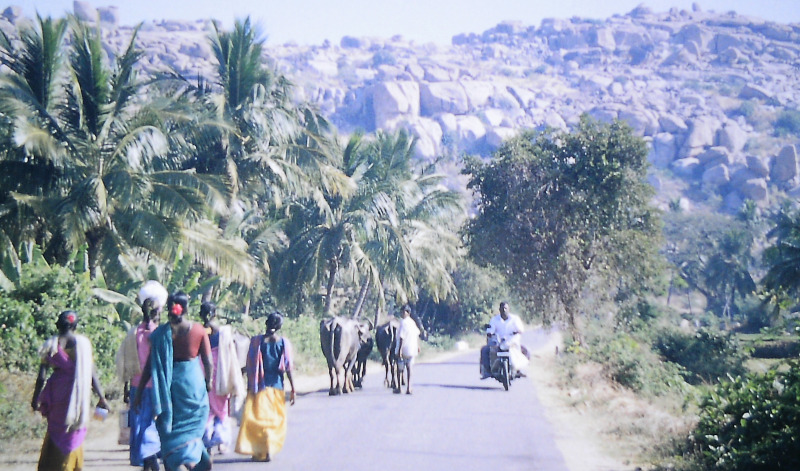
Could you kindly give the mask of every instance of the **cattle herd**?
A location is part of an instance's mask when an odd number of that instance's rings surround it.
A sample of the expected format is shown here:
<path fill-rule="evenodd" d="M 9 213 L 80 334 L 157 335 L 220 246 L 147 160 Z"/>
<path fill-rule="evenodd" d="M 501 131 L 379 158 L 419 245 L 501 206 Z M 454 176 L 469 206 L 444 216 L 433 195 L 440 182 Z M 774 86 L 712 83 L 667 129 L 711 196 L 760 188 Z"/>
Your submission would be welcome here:
<path fill-rule="evenodd" d="M 354 391 L 356 387 L 361 387 L 366 371 L 366 362 L 374 346 L 377 345 L 385 371 L 384 385 L 392 388 L 398 387 L 402 377 L 397 368 L 396 353 L 397 332 L 400 325 L 399 319 L 395 318 L 375 328 L 371 322 L 337 316 L 320 321 L 320 344 L 327 363 L 330 380 L 329 395 L 337 395 Z M 425 339 L 425 332 L 418 318 L 412 316 L 423 334 Z M 373 341 L 372 329 L 376 330 Z"/>

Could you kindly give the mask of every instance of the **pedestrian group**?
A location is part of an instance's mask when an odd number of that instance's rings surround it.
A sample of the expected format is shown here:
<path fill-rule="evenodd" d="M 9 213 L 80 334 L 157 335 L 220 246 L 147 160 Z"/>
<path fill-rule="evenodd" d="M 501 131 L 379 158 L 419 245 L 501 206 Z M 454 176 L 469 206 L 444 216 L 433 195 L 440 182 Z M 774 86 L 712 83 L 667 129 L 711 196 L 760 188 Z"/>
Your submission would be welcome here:
<path fill-rule="evenodd" d="M 293 405 L 296 397 L 292 374 L 293 366 L 291 342 L 279 333 L 283 323 L 283 316 L 276 311 L 266 318 L 265 333 L 251 337 L 245 367 L 247 385 L 245 389 L 231 327 L 216 323 L 216 306 L 211 302 L 202 303 L 200 311 L 201 323 L 189 320 L 189 297 L 181 291 L 170 295 L 159 282 L 148 281 L 141 288 L 138 298 L 143 321 L 129 330 L 116 355 L 117 375 L 123 383 L 123 401 L 130 404 L 127 424 L 129 428 L 130 464 L 148 471 L 160 470 L 162 462 L 167 471 L 204 471 L 212 468 L 211 452 L 214 447 L 226 452 L 232 437 L 227 421 L 232 405 L 244 400 L 239 433 L 235 448 L 236 453 L 251 455 L 254 461 L 267 461 L 282 448 L 286 434 L 286 413 L 284 378 L 288 379 L 290 389 L 289 402 Z M 40 350 L 41 364 L 30 406 L 47 418 L 47 429 L 40 455 L 38 471 L 78 471 L 83 469 L 83 446 L 89 419 L 92 415 L 91 391 L 100 397 L 93 414 L 104 417 L 109 409 L 95 370 L 91 344 L 85 336 L 75 333 L 80 319 L 75 311 L 64 311 L 55 322 L 59 333 L 46 341 Z M 169 322 L 158 325 L 164 308 Z"/>

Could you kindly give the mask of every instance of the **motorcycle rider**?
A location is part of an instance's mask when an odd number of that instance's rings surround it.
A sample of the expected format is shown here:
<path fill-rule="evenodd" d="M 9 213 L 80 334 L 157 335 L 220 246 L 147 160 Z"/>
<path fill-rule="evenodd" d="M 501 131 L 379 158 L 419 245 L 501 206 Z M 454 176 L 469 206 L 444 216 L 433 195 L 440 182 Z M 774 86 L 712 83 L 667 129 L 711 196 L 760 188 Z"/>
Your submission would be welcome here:
<path fill-rule="evenodd" d="M 492 340 L 497 344 L 501 338 L 505 338 L 510 346 L 512 364 L 518 372 L 518 376 L 524 376 L 519 370 L 527 366 L 527 359 L 522 352 L 521 337 L 521 333 L 524 332 L 524 324 L 519 316 L 510 313 L 508 307 L 508 303 L 504 301 L 499 304 L 499 313 L 491 319 L 487 329 L 487 344 L 481 348 L 481 379 L 491 378 L 490 352 Z"/>

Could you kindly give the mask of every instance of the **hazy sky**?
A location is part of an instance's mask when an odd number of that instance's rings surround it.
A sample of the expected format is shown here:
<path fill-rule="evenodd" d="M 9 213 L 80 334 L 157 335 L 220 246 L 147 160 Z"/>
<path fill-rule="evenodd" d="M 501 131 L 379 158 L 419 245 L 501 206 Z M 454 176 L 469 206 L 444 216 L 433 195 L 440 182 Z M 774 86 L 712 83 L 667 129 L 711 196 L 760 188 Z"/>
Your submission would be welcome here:
<path fill-rule="evenodd" d="M 396 34 L 416 41 L 449 44 L 452 36 L 464 32 L 481 32 L 505 20 L 517 20 L 527 24 L 539 26 L 543 18 L 565 18 L 576 16 L 587 18 L 605 18 L 615 14 L 625 14 L 642 2 L 657 12 L 666 11 L 672 6 L 690 10 L 693 0 L 386 0 L 86 0 L 94 6 L 118 5 L 121 24 L 131 25 L 143 20 L 177 19 L 186 20 L 216 18 L 227 28 L 237 18 L 248 16 L 262 28 L 269 44 L 279 44 L 289 41 L 305 44 L 319 44 L 326 38 L 337 44 L 342 35 L 391 37 Z M 783 23 L 800 23 L 800 0 L 696 0 L 703 9 L 724 12 L 734 10 L 740 13 Z M 27 15 L 32 16 L 37 11 L 43 15 L 59 16 L 72 11 L 73 0 L 23 0 L 19 4 Z"/>

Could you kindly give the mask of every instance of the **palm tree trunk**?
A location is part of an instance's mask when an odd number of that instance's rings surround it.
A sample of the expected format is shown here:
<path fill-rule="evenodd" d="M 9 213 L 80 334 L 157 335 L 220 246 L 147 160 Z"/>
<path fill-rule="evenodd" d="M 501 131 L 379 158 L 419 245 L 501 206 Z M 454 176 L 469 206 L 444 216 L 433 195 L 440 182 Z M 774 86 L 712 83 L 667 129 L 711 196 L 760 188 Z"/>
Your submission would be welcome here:
<path fill-rule="evenodd" d="M 376 300 L 376 305 L 374 317 L 374 321 L 373 325 L 377 328 L 379 320 L 380 320 L 380 312 L 381 314 L 380 304 L 379 300 Z"/>
<path fill-rule="evenodd" d="M 324 308 L 323 312 L 326 317 L 331 316 L 332 296 L 335 281 L 335 277 L 337 272 L 337 264 L 335 260 L 329 261 L 329 277 L 326 289 L 326 296 Z"/>
<path fill-rule="evenodd" d="M 100 249 L 99 245 L 101 238 L 93 231 L 91 231 L 86 234 L 87 248 L 87 253 L 89 273 L 91 279 L 96 279 L 96 270 L 99 265 L 99 255 Z"/>
<path fill-rule="evenodd" d="M 357 319 L 360 315 L 364 302 L 369 290 L 371 280 L 368 276 L 361 286 L 358 298 L 352 316 L 353 319 Z"/>

